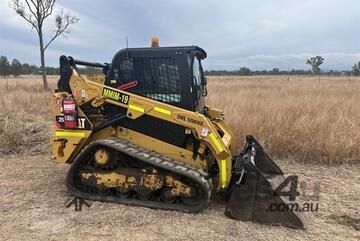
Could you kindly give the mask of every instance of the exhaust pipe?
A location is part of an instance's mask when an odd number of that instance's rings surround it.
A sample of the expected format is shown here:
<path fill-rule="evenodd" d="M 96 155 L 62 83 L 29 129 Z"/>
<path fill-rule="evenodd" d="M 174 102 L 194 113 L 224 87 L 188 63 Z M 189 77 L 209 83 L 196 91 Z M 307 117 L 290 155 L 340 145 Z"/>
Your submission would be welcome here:
<path fill-rule="evenodd" d="M 298 204 L 294 202 L 295 198 L 298 193 L 291 193 L 292 187 L 287 191 L 285 196 L 277 190 L 285 191 L 287 182 L 282 171 L 276 164 L 264 151 L 258 142 L 251 136 L 247 136 L 245 147 L 236 158 L 234 165 L 232 181 L 229 187 L 230 196 L 224 213 L 231 218 L 242 221 L 249 221 L 273 225 L 280 225 L 295 228 L 304 228 L 304 220 L 301 213 L 297 209 Z M 297 179 L 291 180 L 291 185 L 297 185 Z"/>

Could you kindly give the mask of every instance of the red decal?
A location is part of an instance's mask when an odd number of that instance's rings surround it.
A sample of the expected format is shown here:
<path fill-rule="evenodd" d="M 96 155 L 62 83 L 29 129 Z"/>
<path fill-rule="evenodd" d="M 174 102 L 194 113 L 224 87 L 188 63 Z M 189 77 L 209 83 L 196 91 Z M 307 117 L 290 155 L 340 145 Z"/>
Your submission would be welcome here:
<path fill-rule="evenodd" d="M 138 81 L 136 80 L 129 82 L 121 85 L 117 87 L 117 89 L 122 90 L 126 90 L 134 87 L 138 85 Z"/>

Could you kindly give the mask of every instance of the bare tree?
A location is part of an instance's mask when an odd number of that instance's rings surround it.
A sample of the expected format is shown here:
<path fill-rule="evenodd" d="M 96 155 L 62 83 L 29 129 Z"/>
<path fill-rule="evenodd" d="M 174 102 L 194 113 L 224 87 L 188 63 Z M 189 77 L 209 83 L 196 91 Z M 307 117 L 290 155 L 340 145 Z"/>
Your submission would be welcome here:
<path fill-rule="evenodd" d="M 11 7 L 15 10 L 17 14 L 27 21 L 31 26 L 37 32 L 39 40 L 40 54 L 42 72 L 43 82 L 43 86 L 45 90 L 48 90 L 48 85 L 46 73 L 45 62 L 45 51 L 49 46 L 57 37 L 61 36 L 65 36 L 69 33 L 68 29 L 70 25 L 74 24 L 80 19 L 68 13 L 64 13 L 61 9 L 61 12 L 55 16 L 55 29 L 52 35 L 47 43 L 44 43 L 43 29 L 44 23 L 47 18 L 53 14 L 53 12 L 56 0 L 11 0 L 12 4 Z"/>

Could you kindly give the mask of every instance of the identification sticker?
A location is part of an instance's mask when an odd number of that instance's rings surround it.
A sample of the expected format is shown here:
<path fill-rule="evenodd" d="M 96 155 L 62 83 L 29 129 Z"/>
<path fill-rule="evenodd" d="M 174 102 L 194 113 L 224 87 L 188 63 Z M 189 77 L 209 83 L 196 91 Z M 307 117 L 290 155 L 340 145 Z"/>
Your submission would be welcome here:
<path fill-rule="evenodd" d="M 202 130 L 201 136 L 203 137 L 207 137 L 209 133 L 209 128 L 207 127 L 203 127 Z"/>
<path fill-rule="evenodd" d="M 116 91 L 106 88 L 104 88 L 103 91 L 103 96 L 108 98 L 119 102 L 124 104 L 128 104 L 130 97 L 129 95 Z"/>

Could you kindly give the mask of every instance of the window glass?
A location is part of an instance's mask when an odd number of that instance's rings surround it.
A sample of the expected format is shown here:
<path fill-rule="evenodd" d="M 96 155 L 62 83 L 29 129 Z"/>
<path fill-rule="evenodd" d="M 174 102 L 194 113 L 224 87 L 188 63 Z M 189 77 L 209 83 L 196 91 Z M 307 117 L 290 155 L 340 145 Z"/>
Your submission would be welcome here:
<path fill-rule="evenodd" d="M 176 102 L 180 102 L 182 97 L 181 92 L 179 69 L 173 58 L 156 58 L 153 57 L 149 58 L 135 58 L 122 61 L 119 67 L 120 71 L 119 78 L 119 82 L 124 83 L 137 80 L 139 85 L 128 90 L 130 92 L 167 103 Z"/>
<path fill-rule="evenodd" d="M 193 67 L 193 73 L 194 83 L 195 85 L 199 85 L 200 87 L 201 83 L 201 73 L 200 64 L 199 60 L 195 57 L 194 56 Z"/>
<path fill-rule="evenodd" d="M 126 80 L 130 80 L 132 77 L 133 62 L 132 59 L 128 59 L 124 61 L 120 64 L 120 69 L 122 76 L 121 74 L 121 79 Z"/>

